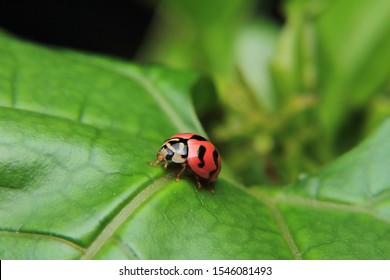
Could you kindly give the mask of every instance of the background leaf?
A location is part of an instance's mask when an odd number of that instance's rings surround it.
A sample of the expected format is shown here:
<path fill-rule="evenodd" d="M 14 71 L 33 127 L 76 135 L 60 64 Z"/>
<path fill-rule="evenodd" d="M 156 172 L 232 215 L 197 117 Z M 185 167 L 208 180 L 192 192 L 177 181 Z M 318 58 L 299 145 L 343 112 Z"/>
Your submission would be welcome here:
<path fill-rule="evenodd" d="M 306 93 L 315 93 L 317 99 L 315 112 L 310 114 L 311 119 L 318 118 L 318 125 L 325 140 L 328 149 L 327 153 L 336 155 L 355 145 L 363 130 L 367 103 L 376 102 L 375 97 L 382 95 L 390 74 L 390 67 L 384 62 L 390 58 L 389 19 L 390 6 L 388 1 L 384 0 L 377 1 L 373 4 L 363 0 L 355 1 L 333 1 L 291 0 L 286 2 L 285 7 L 288 22 L 283 29 L 280 40 L 279 49 L 274 59 L 273 69 L 279 92 L 282 96 L 300 95 Z M 370 126 L 371 131 L 376 126 Z"/>
<path fill-rule="evenodd" d="M 279 210 L 293 236 L 294 241 L 304 259 L 361 259 L 364 254 L 363 259 L 389 259 L 390 233 L 389 229 L 390 217 L 390 179 L 388 169 L 390 163 L 387 155 L 390 148 L 387 140 L 390 134 L 390 120 L 387 120 L 380 129 L 373 136 L 353 150 L 325 168 L 315 175 L 303 179 L 295 185 L 285 189 L 281 192 L 275 192 L 272 201 Z"/>
<path fill-rule="evenodd" d="M 193 72 L 180 72 L 154 66 L 142 67 L 110 59 L 61 50 L 53 50 L 24 43 L 2 34 L 0 38 L 0 181 L 0 258 L 5 259 L 291 259 L 346 259 L 389 259 L 389 231 L 390 211 L 388 161 L 390 122 L 386 122 L 380 130 L 361 146 L 319 172 L 283 189 L 256 187 L 249 190 L 227 178 L 226 167 L 215 186 L 215 196 L 205 190 L 197 191 L 190 175 L 178 182 L 174 182 L 175 170 L 149 166 L 145 163 L 153 160 L 160 143 L 172 134 L 184 130 L 203 133 L 192 107 L 191 94 L 197 98 L 214 94 L 212 87 L 195 85 L 205 81 Z"/>

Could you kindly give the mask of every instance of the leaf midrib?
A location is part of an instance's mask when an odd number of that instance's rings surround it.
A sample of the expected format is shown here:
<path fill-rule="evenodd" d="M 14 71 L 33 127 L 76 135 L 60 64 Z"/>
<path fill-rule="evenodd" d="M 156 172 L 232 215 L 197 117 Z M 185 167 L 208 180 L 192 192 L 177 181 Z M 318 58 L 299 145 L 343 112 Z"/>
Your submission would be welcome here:
<path fill-rule="evenodd" d="M 127 219 L 135 210 L 149 198 L 159 189 L 165 185 L 173 180 L 173 174 L 168 173 L 163 176 L 156 179 L 139 193 L 125 206 L 121 209 L 118 213 L 107 225 L 100 233 L 86 250 L 85 253 L 81 259 L 91 259 L 100 249 L 113 234 Z"/>

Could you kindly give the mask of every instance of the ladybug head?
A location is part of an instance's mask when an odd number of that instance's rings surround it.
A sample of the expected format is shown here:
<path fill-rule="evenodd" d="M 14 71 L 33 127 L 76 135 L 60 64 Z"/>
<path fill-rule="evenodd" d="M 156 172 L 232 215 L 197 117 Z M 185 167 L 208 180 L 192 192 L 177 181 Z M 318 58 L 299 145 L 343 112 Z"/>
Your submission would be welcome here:
<path fill-rule="evenodd" d="M 170 149 L 168 149 L 166 145 L 163 145 L 160 149 L 157 154 L 157 157 L 158 161 L 171 160 L 173 153 Z"/>

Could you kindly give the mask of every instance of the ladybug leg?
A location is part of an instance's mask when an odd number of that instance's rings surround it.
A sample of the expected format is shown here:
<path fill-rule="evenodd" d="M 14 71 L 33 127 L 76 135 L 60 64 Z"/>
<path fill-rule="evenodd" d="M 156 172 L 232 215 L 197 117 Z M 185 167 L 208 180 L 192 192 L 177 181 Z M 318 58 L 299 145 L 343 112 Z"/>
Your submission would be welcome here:
<path fill-rule="evenodd" d="M 210 191 L 213 195 L 215 192 L 215 191 L 213 187 L 213 185 L 212 187 L 210 183 L 208 187 Z"/>
<path fill-rule="evenodd" d="M 162 160 L 158 158 L 155 162 L 149 162 L 149 165 L 153 165 L 153 166 L 157 165 L 161 162 L 163 161 L 164 163 L 164 168 L 167 169 L 168 165 L 168 161 L 166 159 L 162 159 Z"/>
<path fill-rule="evenodd" d="M 197 188 L 200 189 L 202 188 L 202 185 L 198 176 L 195 176 L 196 180 Z"/>
<path fill-rule="evenodd" d="M 180 179 L 180 177 L 183 173 L 186 168 L 186 163 L 182 163 L 181 166 L 182 164 L 182 168 L 179 172 L 176 177 L 176 181 L 179 181 Z"/>
<path fill-rule="evenodd" d="M 210 181 L 207 181 L 207 186 L 210 192 L 213 194 L 215 193 L 215 191 L 212 185 L 211 185 Z M 202 188 L 203 187 L 198 176 L 196 176 L 197 185 L 198 189 Z"/>
<path fill-rule="evenodd" d="M 158 161 L 152 162 L 147 163 L 150 165 L 156 165 L 161 161 L 156 160 Z"/>
<path fill-rule="evenodd" d="M 197 189 L 201 189 L 203 186 L 200 181 L 199 177 L 197 176 L 195 176 L 197 185 Z M 207 182 L 207 186 L 211 193 L 213 194 L 215 193 L 214 189 L 210 183 L 211 182 Z"/>

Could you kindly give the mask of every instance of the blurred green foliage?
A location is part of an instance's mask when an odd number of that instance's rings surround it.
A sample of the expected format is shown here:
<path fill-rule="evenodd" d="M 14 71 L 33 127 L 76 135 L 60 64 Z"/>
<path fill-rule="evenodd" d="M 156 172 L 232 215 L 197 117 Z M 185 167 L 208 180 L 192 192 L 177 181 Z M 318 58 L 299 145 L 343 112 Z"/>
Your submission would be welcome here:
<path fill-rule="evenodd" d="M 357 144 L 390 114 L 389 76 L 390 68 L 390 2 L 386 0 L 369 1 L 363 0 L 292 0 L 282 2 L 281 10 L 284 16 L 284 22 L 278 24 L 258 8 L 267 6 L 267 1 L 235 0 L 231 1 L 179 0 L 163 0 L 156 3 L 156 17 L 153 25 L 138 56 L 139 61 L 151 61 L 186 69 L 191 68 L 210 74 L 215 80 L 218 88 L 222 111 L 216 111 L 223 122 L 213 122 L 208 134 L 215 139 L 224 158 L 245 184 L 278 184 L 290 182 L 303 173 L 316 171 L 321 166 Z"/>

